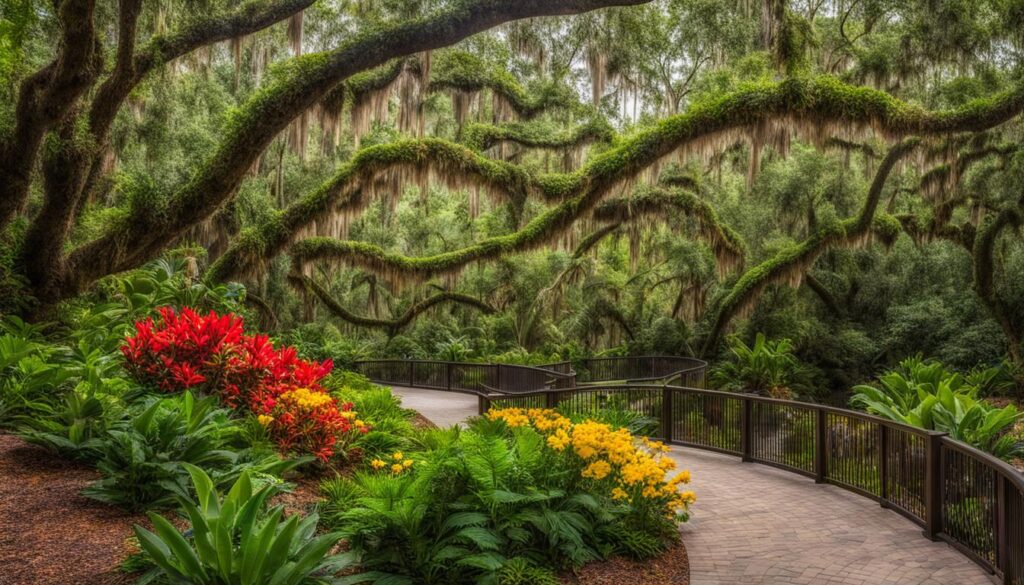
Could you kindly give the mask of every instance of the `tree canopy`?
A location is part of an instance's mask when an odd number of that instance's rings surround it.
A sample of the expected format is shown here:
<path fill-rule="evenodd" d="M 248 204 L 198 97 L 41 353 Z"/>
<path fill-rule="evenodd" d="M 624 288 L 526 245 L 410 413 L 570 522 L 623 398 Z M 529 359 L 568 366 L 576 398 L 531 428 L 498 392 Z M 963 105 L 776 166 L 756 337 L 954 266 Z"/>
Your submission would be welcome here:
<path fill-rule="evenodd" d="M 245 283 L 248 297 L 274 325 L 359 340 L 379 353 L 423 357 L 464 339 L 480 358 L 518 352 L 567 355 L 615 352 L 716 355 L 731 332 L 791 338 L 828 388 L 863 378 L 880 364 L 920 351 L 965 368 L 1007 357 L 1024 368 L 1024 251 L 1019 236 L 1024 209 L 1020 114 L 1024 108 L 1024 3 L 1014 0 L 419 0 L 415 1 L 315 0 L 11 0 L 0 12 L 0 225 L 5 248 L 1 274 L 8 310 L 39 318 L 103 287 L 105 279 L 168 255 L 188 258 L 197 280 Z"/>

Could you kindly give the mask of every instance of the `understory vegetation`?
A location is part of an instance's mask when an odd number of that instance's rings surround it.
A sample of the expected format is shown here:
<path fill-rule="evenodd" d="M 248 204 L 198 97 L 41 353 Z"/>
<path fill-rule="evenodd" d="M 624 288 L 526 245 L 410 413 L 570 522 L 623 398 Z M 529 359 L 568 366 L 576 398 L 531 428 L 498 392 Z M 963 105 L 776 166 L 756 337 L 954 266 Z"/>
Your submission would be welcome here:
<path fill-rule="evenodd" d="M 648 417 L 671 397 L 598 396 L 585 417 L 567 408 L 496 409 L 457 428 L 431 429 L 390 391 L 357 373 L 359 361 L 383 359 L 532 365 L 567 362 L 581 374 L 592 357 L 677 356 L 706 360 L 708 389 L 841 406 L 944 434 L 1018 466 L 1024 456 L 1024 126 L 1024 1 L 1011 0 L 8 0 L 0 4 L 0 429 L 98 474 L 82 495 L 149 520 L 137 527 L 125 569 L 145 582 L 231 584 L 381 583 L 557 583 L 588 563 L 617 556 L 648 560 L 670 550 L 696 498 L 666 447 L 650 438 L 667 420 Z M 709 413 L 696 400 L 676 405 L 686 419 L 722 430 L 720 450 L 739 452 L 738 400 Z M 794 461 L 814 465 L 809 418 L 793 434 Z M 298 513 L 286 502 L 310 500 Z"/>

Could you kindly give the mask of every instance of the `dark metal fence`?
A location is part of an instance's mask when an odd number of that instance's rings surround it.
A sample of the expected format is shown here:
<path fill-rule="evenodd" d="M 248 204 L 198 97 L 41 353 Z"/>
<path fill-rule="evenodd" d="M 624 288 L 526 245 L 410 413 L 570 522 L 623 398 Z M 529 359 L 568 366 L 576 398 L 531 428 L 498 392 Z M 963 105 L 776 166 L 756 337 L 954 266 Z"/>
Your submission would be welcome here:
<path fill-rule="evenodd" d="M 569 362 L 534 367 L 500 364 L 450 362 L 426 360 L 372 360 L 356 362 L 353 366 L 353 370 L 364 375 L 372 381 L 386 384 L 440 390 L 482 394 L 497 391 L 512 394 L 542 390 L 548 388 L 572 388 L 575 384 L 575 377 Z"/>
<path fill-rule="evenodd" d="M 929 539 L 944 540 L 1010 585 L 1024 585 L 1024 477 L 1016 470 L 999 459 L 936 432 L 927 431 L 863 413 L 833 407 L 687 387 L 634 384 L 608 386 L 586 386 L 521 393 L 515 395 L 491 394 L 481 398 L 481 414 L 492 407 L 556 407 L 567 414 L 585 414 L 608 408 L 628 408 L 658 420 L 658 434 L 669 443 L 738 455 L 746 460 L 775 466 L 853 491 L 898 512 L 920 525 Z M 622 374 L 635 365 L 602 365 Z"/>
<path fill-rule="evenodd" d="M 360 361 L 353 364 L 353 370 L 366 376 L 373 382 L 431 389 L 473 393 L 498 392 L 516 394 L 552 388 L 572 388 L 582 380 L 573 363 L 568 361 L 534 366 L 507 364 L 467 363 L 426 360 L 404 360 L 390 359 Z M 585 382 L 627 381 L 638 382 L 657 380 L 676 383 L 682 386 L 703 388 L 705 384 L 707 363 L 699 359 L 682 357 L 640 356 L 588 359 L 577 362 L 577 367 L 584 367 Z"/>
<path fill-rule="evenodd" d="M 582 359 L 574 362 L 577 382 L 582 383 L 617 382 L 630 382 L 637 383 L 656 380 L 675 381 L 680 386 L 700 388 L 705 387 L 707 363 L 696 358 L 669 356 L 629 356 L 627 357 L 610 357 Z"/>

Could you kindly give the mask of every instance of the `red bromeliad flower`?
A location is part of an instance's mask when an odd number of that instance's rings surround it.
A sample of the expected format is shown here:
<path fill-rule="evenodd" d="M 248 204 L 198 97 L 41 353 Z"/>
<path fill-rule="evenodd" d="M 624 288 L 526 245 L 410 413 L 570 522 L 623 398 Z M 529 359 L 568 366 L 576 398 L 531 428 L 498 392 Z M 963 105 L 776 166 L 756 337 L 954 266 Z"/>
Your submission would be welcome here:
<path fill-rule="evenodd" d="M 266 335 L 245 335 L 242 318 L 233 314 L 219 315 L 213 312 L 204 316 L 184 307 L 178 314 L 171 307 L 162 307 L 157 320 L 151 318 L 135 323 L 135 334 L 127 338 L 121 348 L 126 361 L 126 369 L 140 382 L 167 392 L 176 392 L 191 388 L 219 396 L 224 403 L 234 408 L 244 408 L 258 415 L 282 450 L 310 453 L 325 461 L 336 453 L 336 446 L 349 443 L 340 436 L 356 432 L 367 433 L 370 427 L 357 419 L 350 403 L 339 405 L 319 383 L 333 368 L 332 360 L 317 362 L 300 359 L 293 347 L 276 349 Z"/>

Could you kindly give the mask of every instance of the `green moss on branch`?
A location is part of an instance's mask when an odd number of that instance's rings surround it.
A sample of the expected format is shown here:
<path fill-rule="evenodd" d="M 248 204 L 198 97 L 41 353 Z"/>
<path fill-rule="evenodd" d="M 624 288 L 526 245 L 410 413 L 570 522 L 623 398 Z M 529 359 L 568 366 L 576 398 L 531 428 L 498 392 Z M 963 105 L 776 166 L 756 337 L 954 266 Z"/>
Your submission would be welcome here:
<path fill-rule="evenodd" d="M 936 134 L 987 129 L 1016 116 L 1024 107 L 1024 85 L 988 99 L 975 101 L 955 110 L 932 112 L 899 100 L 884 92 L 845 84 L 832 76 L 789 79 L 778 83 L 755 84 L 695 105 L 686 112 L 666 119 L 649 129 L 622 141 L 620 145 L 591 159 L 584 167 L 572 173 L 543 175 L 535 179 L 539 191 L 548 198 L 562 200 L 569 204 L 567 208 L 560 206 L 541 216 L 531 229 L 530 239 L 538 241 L 596 203 L 613 189 L 671 153 L 700 141 L 774 120 L 796 120 L 807 130 L 828 126 L 871 127 L 890 136 L 910 134 Z M 308 221 L 328 211 L 338 187 L 336 180 L 289 207 L 279 219 L 259 230 L 261 237 L 245 239 L 244 244 L 262 243 L 262 249 L 247 248 L 244 252 L 233 246 L 231 256 L 210 275 L 220 278 L 228 278 L 240 272 L 230 267 L 241 256 L 247 254 L 263 258 L 279 253 L 303 225 L 303 221 L 293 221 L 296 217 Z M 501 249 L 505 244 L 496 241 L 491 249 Z"/>

